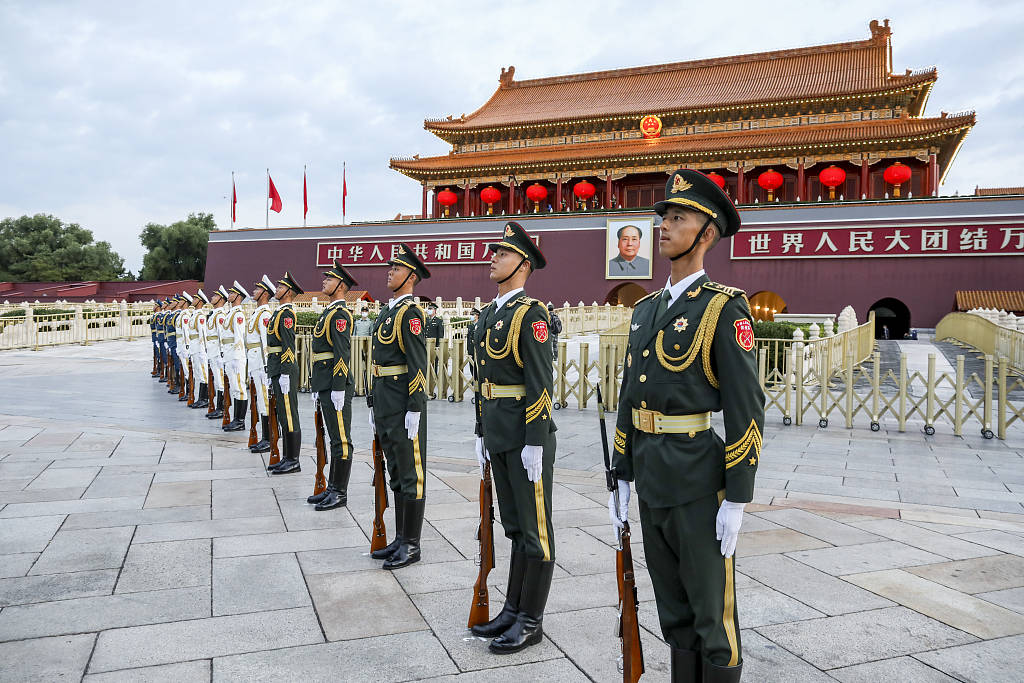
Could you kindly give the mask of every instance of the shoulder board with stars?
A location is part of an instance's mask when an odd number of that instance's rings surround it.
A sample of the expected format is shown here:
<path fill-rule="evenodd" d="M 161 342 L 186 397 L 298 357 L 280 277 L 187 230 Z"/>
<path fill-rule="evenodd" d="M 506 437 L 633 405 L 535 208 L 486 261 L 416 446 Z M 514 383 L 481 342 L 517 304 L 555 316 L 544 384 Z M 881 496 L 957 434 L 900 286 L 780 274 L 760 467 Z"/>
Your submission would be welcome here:
<path fill-rule="evenodd" d="M 745 294 L 744 290 L 734 287 L 728 286 L 713 282 L 705 282 L 703 287 L 716 292 L 724 293 L 731 297 L 741 296 Z"/>

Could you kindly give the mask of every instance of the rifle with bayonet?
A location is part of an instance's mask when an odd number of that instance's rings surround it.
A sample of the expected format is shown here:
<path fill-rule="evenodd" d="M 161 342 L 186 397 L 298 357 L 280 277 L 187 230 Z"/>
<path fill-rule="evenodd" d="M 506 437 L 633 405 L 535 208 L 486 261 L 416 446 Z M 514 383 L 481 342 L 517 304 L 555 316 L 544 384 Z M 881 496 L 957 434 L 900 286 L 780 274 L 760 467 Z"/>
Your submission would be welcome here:
<path fill-rule="evenodd" d="M 491 469 L 491 464 L 488 459 L 484 464 L 479 491 L 480 523 L 478 529 L 479 550 L 477 555 L 479 568 L 478 576 L 474 585 L 473 600 L 468 621 L 468 628 L 485 623 L 489 621 L 489 597 L 487 583 L 487 578 L 494 565 L 493 512 L 493 499 Z M 479 382 L 475 382 L 475 406 L 477 414 L 476 436 L 483 439 L 482 403 L 479 387 Z"/>
<path fill-rule="evenodd" d="M 386 529 L 384 518 L 384 512 L 389 505 L 385 472 L 385 464 L 383 452 L 379 442 L 379 438 L 375 428 L 372 445 L 373 471 L 372 484 L 374 488 L 374 517 L 371 538 L 371 553 L 387 547 Z M 372 396 L 369 389 L 366 396 L 368 408 L 372 411 L 373 405 Z"/>
<path fill-rule="evenodd" d="M 327 487 L 324 471 L 327 462 L 321 401 L 316 401 L 315 420 L 315 430 L 316 462 L 317 470 L 315 475 L 313 496 L 320 495 Z"/>
<path fill-rule="evenodd" d="M 248 440 L 249 449 L 259 441 L 258 437 L 256 424 L 259 422 L 259 415 L 258 413 L 256 387 L 254 380 L 250 377 L 249 383 L 250 403 L 250 428 Z"/>
<path fill-rule="evenodd" d="M 270 432 L 269 439 L 271 448 L 268 465 L 277 465 L 281 460 L 278 444 L 280 435 L 277 417 L 276 403 L 275 394 L 271 390 L 268 397 L 268 420 Z"/>
<path fill-rule="evenodd" d="M 230 397 L 229 384 L 227 373 L 222 370 L 223 389 L 222 394 L 223 394 L 222 427 L 226 426 L 231 422 L 230 407 L 232 402 Z"/>
<path fill-rule="evenodd" d="M 616 550 L 616 578 L 618 593 L 618 621 L 617 634 L 620 639 L 621 651 L 618 661 L 619 667 L 623 674 L 623 683 L 636 683 L 644 672 L 644 665 L 638 618 L 638 599 L 630 543 L 630 529 L 628 520 L 623 520 L 621 528 L 617 530 L 618 546 Z M 598 413 L 606 474 L 606 486 L 614 497 L 614 507 L 617 513 L 619 509 L 618 487 L 616 473 L 611 465 L 605 424 L 604 407 L 599 383 L 596 388 Z"/>

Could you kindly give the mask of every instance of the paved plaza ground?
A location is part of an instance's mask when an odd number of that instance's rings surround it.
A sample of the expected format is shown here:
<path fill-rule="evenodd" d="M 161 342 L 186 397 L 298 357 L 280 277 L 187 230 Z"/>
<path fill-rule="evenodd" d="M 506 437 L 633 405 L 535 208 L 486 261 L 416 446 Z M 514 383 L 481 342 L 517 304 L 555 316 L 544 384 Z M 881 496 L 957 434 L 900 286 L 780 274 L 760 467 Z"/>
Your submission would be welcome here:
<path fill-rule="evenodd" d="M 247 431 L 229 435 L 167 394 L 150 376 L 150 344 L 140 340 L 0 354 L 0 647 L 0 680 L 174 681 L 603 681 L 622 680 L 616 670 L 614 557 L 594 409 L 557 411 L 559 449 L 554 488 L 557 567 L 544 624 L 545 642 L 515 655 L 497 658 L 465 629 L 475 575 L 478 472 L 472 451 L 471 406 L 438 401 L 429 404 L 427 508 L 422 562 L 390 574 L 367 556 L 372 504 L 365 403 L 355 401 L 353 438 L 358 445 L 347 507 L 317 514 L 305 502 L 314 478 L 312 420 L 308 396 L 303 396 L 303 473 L 270 478 L 263 459 L 245 449 Z M 737 596 L 747 681 L 1020 681 L 1024 676 L 1024 439 L 1017 429 L 1007 441 L 952 437 L 946 429 L 931 437 L 883 423 L 882 430 L 782 426 L 777 415 L 769 415 L 754 504 L 748 505 L 737 551 Z M 669 680 L 638 523 L 633 530 L 647 681 Z M 497 527 L 497 568 L 490 574 L 492 610 L 502 602 L 509 548 Z"/>

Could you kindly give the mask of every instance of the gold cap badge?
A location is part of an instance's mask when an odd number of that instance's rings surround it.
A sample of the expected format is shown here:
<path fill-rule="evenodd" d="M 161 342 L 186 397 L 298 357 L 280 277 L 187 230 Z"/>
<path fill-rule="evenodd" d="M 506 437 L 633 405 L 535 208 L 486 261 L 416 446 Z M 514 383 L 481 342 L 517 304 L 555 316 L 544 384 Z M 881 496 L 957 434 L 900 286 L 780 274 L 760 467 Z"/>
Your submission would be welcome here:
<path fill-rule="evenodd" d="M 686 180 L 680 175 L 676 175 L 673 180 L 671 191 L 674 192 L 683 192 L 693 187 L 693 185 Z"/>
<path fill-rule="evenodd" d="M 504 234 L 506 237 L 512 237 L 514 233 L 510 225 L 506 225 L 505 231 Z"/>

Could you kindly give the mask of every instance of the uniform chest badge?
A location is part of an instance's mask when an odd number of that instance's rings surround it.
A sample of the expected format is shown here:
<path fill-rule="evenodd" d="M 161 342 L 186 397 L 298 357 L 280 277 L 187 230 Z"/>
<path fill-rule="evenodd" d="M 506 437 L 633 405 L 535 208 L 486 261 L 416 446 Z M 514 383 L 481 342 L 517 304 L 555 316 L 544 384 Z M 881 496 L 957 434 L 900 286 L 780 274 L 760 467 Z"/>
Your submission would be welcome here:
<path fill-rule="evenodd" d="M 262 322 L 264 327 L 268 327 L 269 325 L 269 318 L 264 318 Z"/>
<path fill-rule="evenodd" d="M 420 334 L 422 328 L 421 325 L 421 319 L 414 317 L 409 320 L 409 326 L 412 333 L 416 335 Z"/>
<path fill-rule="evenodd" d="M 633 323 L 630 325 L 631 331 L 634 331 L 638 330 L 641 326 L 641 324 L 637 323 Z"/>
<path fill-rule="evenodd" d="M 336 325 L 337 331 L 342 332 L 346 331 L 347 325 L 347 320 L 343 318 L 336 320 Z"/>
<path fill-rule="evenodd" d="M 547 323 L 543 321 L 537 321 L 532 324 L 533 333 L 535 340 L 542 343 L 547 341 L 548 337 L 548 330 Z"/>
<path fill-rule="evenodd" d="M 750 321 L 744 318 L 734 321 L 735 332 L 735 337 L 738 344 L 744 351 L 751 351 L 754 346 L 754 333 Z"/>
<path fill-rule="evenodd" d="M 224 318 L 219 316 L 217 320 L 218 324 L 223 325 L 224 321 Z"/>
<path fill-rule="evenodd" d="M 238 316 L 237 319 L 237 323 L 240 324 L 244 324 L 244 319 L 242 316 Z"/>
<path fill-rule="evenodd" d="M 673 322 L 673 327 L 676 332 L 681 332 L 686 330 L 688 326 L 688 321 L 686 317 L 680 317 Z"/>
<path fill-rule="evenodd" d="M 291 329 L 293 325 L 293 319 L 291 318 L 286 318 L 282 321 L 286 329 Z"/>
<path fill-rule="evenodd" d="M 500 331 L 503 327 L 504 320 L 499 320 L 495 323 L 494 328 L 495 330 L 499 330 Z"/>

